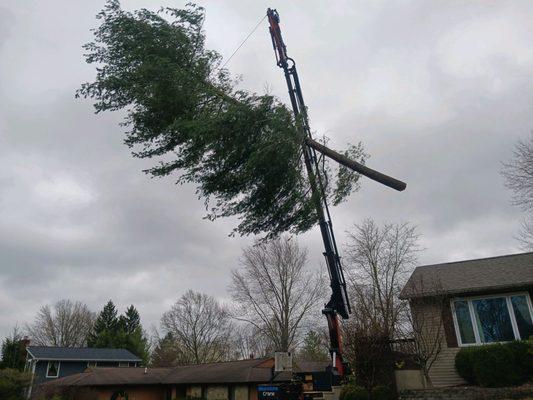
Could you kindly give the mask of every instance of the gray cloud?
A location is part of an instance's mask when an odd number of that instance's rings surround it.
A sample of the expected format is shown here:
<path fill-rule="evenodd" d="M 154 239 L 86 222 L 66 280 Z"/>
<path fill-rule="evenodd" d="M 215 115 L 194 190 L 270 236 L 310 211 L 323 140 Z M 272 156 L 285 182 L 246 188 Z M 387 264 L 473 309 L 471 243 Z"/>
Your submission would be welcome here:
<path fill-rule="evenodd" d="M 532 2 L 493 3 L 479 2 L 335 2 L 327 7 L 315 0 L 306 3 L 225 1 L 203 3 L 207 10 L 206 30 L 209 46 L 227 57 L 270 6 L 278 7 L 289 52 L 298 63 L 313 127 L 318 134 L 327 133 L 336 147 L 362 140 L 371 156 L 370 165 L 408 181 L 408 191 L 399 194 L 365 179 L 361 191 L 332 212 L 339 242 L 344 243 L 346 230 L 367 216 L 382 221 L 410 221 L 418 225 L 425 251 L 420 260 L 425 263 L 517 252 L 516 234 L 522 215 L 511 206 L 499 172 L 503 160 L 509 159 L 515 140 L 528 134 L 532 127 L 533 83 L 529 77 L 533 62 Z M 74 92 L 81 82 L 92 79 L 94 71 L 83 62 L 81 45 L 89 40 L 103 1 L 85 2 L 6 2 L 0 10 L 0 182 L 0 337 L 7 333 L 14 324 L 29 321 L 41 305 L 65 298 L 84 301 L 97 310 L 111 297 L 122 309 L 133 302 L 139 309 L 145 325 L 156 324 L 162 312 L 189 287 L 225 299 L 230 270 L 238 264 L 240 249 L 253 238 L 228 238 L 235 221 L 203 221 L 204 209 L 191 186 L 175 186 L 172 179 L 150 179 L 140 171 L 151 163 L 132 158 L 122 142 L 121 115 L 94 115 L 89 101 L 74 100 Z M 265 87 L 286 101 L 286 91 L 281 72 L 275 65 L 270 39 L 264 24 L 228 64 L 233 73 L 242 75 L 242 87 L 262 92 Z M 300 238 L 309 249 L 313 267 L 321 263 L 319 232 L 311 231 Z M 134 0 L 122 2 L 126 8 L 180 6 L 185 2 Z"/>

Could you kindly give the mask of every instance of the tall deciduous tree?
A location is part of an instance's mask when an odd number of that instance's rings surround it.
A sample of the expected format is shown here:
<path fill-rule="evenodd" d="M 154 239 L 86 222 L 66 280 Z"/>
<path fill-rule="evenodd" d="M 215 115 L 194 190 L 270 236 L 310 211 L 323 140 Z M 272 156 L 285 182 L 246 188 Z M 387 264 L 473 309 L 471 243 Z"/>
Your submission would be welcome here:
<path fill-rule="evenodd" d="M 204 10 L 192 4 L 183 9 L 166 8 L 156 13 L 144 9 L 132 12 L 121 10 L 118 0 L 110 0 L 98 15 L 101 25 L 94 30 L 94 41 L 85 45 L 86 61 L 98 66 L 95 82 L 83 84 L 77 95 L 94 99 L 96 112 L 126 109 L 126 143 L 134 149 L 134 156 L 142 158 L 158 158 L 161 162 L 146 172 L 156 176 L 177 174 L 179 183 L 188 182 L 196 184 L 198 194 L 205 199 L 209 219 L 238 215 L 240 223 L 234 230 L 240 234 L 266 234 L 273 237 L 285 231 L 300 232 L 310 229 L 318 221 L 300 151 L 304 135 L 288 108 L 271 95 L 259 95 L 236 89 L 236 82 L 221 65 L 221 55 L 205 48 L 205 37 L 203 32 Z M 323 168 L 324 182 L 331 183 L 325 193 L 333 203 L 339 203 L 358 187 L 358 175 L 341 166 L 336 176 Z M 365 155 L 360 145 L 350 147 L 347 154 L 363 163 Z"/>
<path fill-rule="evenodd" d="M 26 326 L 27 332 L 34 344 L 46 346 L 81 347 L 86 345 L 88 337 L 93 325 L 94 315 L 85 304 L 78 301 L 74 302 L 70 300 L 60 300 L 52 307 L 48 305 L 43 306 L 37 314 L 33 323 Z"/>
<path fill-rule="evenodd" d="M 348 278 L 351 297 L 354 304 L 352 318 L 360 329 L 366 326 L 373 335 L 379 330 L 383 336 L 393 338 L 406 310 L 406 303 L 399 300 L 398 296 L 416 262 L 419 249 L 416 228 L 408 223 L 400 224 L 385 224 L 381 226 L 371 219 L 367 219 L 360 224 L 353 227 L 353 231 L 348 233 L 349 240 L 346 250 L 349 269 Z"/>
<path fill-rule="evenodd" d="M 232 358 L 237 359 L 258 358 L 270 356 L 274 353 L 274 345 L 267 335 L 266 336 L 263 329 L 259 329 L 252 325 L 248 324 L 243 324 L 237 328 L 232 336 L 233 340 L 232 349 Z"/>
<path fill-rule="evenodd" d="M 1 347 L 1 352 L 2 358 L 0 362 L 0 368 L 7 368 L 16 369 L 20 371 L 24 370 L 26 355 L 26 348 L 27 342 L 17 327 L 15 327 L 10 335 L 3 340 Z"/>
<path fill-rule="evenodd" d="M 233 333 L 231 317 L 228 309 L 211 296 L 189 290 L 172 306 L 170 310 L 164 313 L 161 319 L 161 326 L 166 334 L 170 333 L 176 340 L 177 359 L 179 364 L 194 364 L 228 360 L 231 356 L 231 338 Z"/>
<path fill-rule="evenodd" d="M 533 132 L 527 140 L 520 140 L 515 147 L 512 159 L 505 163 L 502 173 L 506 181 L 506 185 L 513 193 L 512 202 L 527 213 L 520 232 L 518 238 L 525 250 L 533 250 Z"/>
<path fill-rule="evenodd" d="M 300 248 L 295 238 L 281 237 L 268 242 L 258 241 L 252 246 L 244 249 L 240 268 L 233 271 L 230 289 L 231 294 L 238 307 L 235 315 L 237 319 L 248 322 L 265 333 L 277 351 L 288 351 L 296 346 L 305 320 L 323 298 L 323 282 L 319 275 L 312 272 L 307 268 L 307 253 L 305 249 Z"/>

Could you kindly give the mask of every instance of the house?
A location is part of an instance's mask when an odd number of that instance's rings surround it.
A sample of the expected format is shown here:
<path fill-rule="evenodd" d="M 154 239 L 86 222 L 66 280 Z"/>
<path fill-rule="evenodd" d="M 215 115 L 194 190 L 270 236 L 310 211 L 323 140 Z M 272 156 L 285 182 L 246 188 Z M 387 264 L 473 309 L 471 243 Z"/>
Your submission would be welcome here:
<path fill-rule="evenodd" d="M 191 397 L 212 400 L 258 400 L 258 390 L 261 384 L 291 382 L 292 374 L 285 372 L 277 373 L 273 372 L 274 358 L 263 358 L 234 361 L 202 364 L 165 368 L 96 368 L 42 385 L 41 390 L 48 392 L 56 390 L 91 390 L 99 400 L 109 400 L 125 393 L 130 398 L 149 400 L 162 400 Z M 330 366 L 330 362 L 295 362 L 294 371 L 296 375 L 300 375 L 304 382 L 304 391 L 331 390 L 331 382 L 326 371 Z"/>
<path fill-rule="evenodd" d="M 44 346 L 28 346 L 25 370 L 33 373 L 33 384 L 38 385 L 42 383 L 82 372 L 91 367 L 136 367 L 141 364 L 141 359 L 125 349 L 91 348 L 46 347 Z"/>
<path fill-rule="evenodd" d="M 526 339 L 533 335 L 533 310 L 531 301 L 533 294 L 533 253 L 522 253 L 488 258 L 421 266 L 415 269 L 401 293 L 400 298 L 409 300 L 413 320 L 423 327 L 419 334 L 426 344 L 440 335 L 439 341 L 441 348 L 429 374 L 434 386 L 451 386 L 465 383 L 457 374 L 454 366 L 455 356 L 461 347 L 516 340 Z"/>

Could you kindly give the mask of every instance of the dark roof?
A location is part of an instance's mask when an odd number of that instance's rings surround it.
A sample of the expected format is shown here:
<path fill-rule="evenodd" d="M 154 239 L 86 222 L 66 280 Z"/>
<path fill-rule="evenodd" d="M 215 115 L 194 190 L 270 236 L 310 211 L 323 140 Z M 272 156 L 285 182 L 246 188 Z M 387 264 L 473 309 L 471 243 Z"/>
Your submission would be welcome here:
<path fill-rule="evenodd" d="M 82 361 L 125 361 L 140 362 L 141 359 L 125 349 L 97 348 L 80 348 L 58 347 L 34 346 L 29 346 L 27 349 L 28 353 L 35 359 L 41 360 Z"/>
<path fill-rule="evenodd" d="M 416 268 L 400 294 L 400 298 L 404 299 L 418 297 L 427 297 L 438 293 L 451 294 L 473 293 L 486 291 L 525 288 L 533 285 L 533 252 L 447 263 L 422 266 Z"/>
<path fill-rule="evenodd" d="M 83 373 L 73 375 L 46 383 L 46 385 L 73 386 L 94 386 L 140 384 L 213 384 L 236 383 L 262 383 L 271 381 L 271 368 L 274 362 L 273 358 L 262 358 L 225 362 L 201 364 L 166 368 L 146 369 L 146 374 L 144 368 L 99 368 L 89 369 Z M 324 371 L 330 362 L 294 362 L 295 372 L 307 372 Z M 291 373 L 275 373 L 274 382 L 291 381 Z"/>
<path fill-rule="evenodd" d="M 249 359 L 245 360 L 192 365 L 175 367 L 164 380 L 164 383 L 185 383 L 189 384 L 200 383 L 235 383 L 258 382 L 268 382 L 271 377 L 271 359 Z M 280 374 L 276 377 L 279 380 L 287 380 L 286 374 Z"/>
<path fill-rule="evenodd" d="M 93 368 L 88 369 L 84 372 L 47 382 L 45 386 L 96 386 L 119 385 L 157 384 L 160 384 L 164 378 L 172 369 L 168 368 Z"/>

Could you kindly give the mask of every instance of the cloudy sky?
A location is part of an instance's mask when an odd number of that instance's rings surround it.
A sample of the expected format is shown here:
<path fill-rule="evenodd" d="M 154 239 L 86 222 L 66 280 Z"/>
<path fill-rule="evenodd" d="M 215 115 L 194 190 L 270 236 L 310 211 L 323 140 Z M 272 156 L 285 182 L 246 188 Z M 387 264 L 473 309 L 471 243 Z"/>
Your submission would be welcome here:
<path fill-rule="evenodd" d="M 228 57 L 270 6 L 278 9 L 289 54 L 297 61 L 314 131 L 330 136 L 333 147 L 361 140 L 371 155 L 369 165 L 409 182 L 407 190 L 401 194 L 365 179 L 361 191 L 332 213 L 339 242 L 346 243 L 346 230 L 366 217 L 393 222 L 409 221 L 418 226 L 424 251 L 419 258 L 423 264 L 511 253 L 519 250 L 514 238 L 523 215 L 511 205 L 500 174 L 501 162 L 509 159 L 515 142 L 533 130 L 533 46 L 533 1 L 364 1 L 306 2 L 230 0 L 201 2 L 207 9 L 205 28 L 209 47 Z M 205 222 L 203 203 L 197 200 L 192 187 L 174 185 L 172 179 L 154 180 L 140 172 L 150 163 L 132 158 L 122 142 L 121 114 L 94 115 L 91 102 L 73 99 L 81 82 L 93 79 L 94 69 L 84 63 L 81 46 L 92 38 L 90 29 L 96 26 L 95 14 L 103 7 L 104 0 L 70 0 L 36 1 L 2 0 L 0 10 L 0 338 L 14 326 L 31 320 L 40 306 L 65 298 L 84 301 L 97 311 L 111 297 L 121 310 L 132 303 L 138 307 L 146 327 L 157 323 L 160 316 L 188 287 L 226 300 L 230 269 L 237 267 L 241 247 L 251 243 L 251 238 L 228 238 L 234 221 Z M 286 101 L 283 73 L 276 66 L 265 21 L 227 66 L 233 73 L 242 75 L 242 87 L 260 92 L 267 88 Z M 321 241 L 316 229 L 299 239 L 310 249 L 311 267 L 320 266 Z M 124 8 L 182 7 L 186 1 L 156 0 L 123 0 Z"/>

